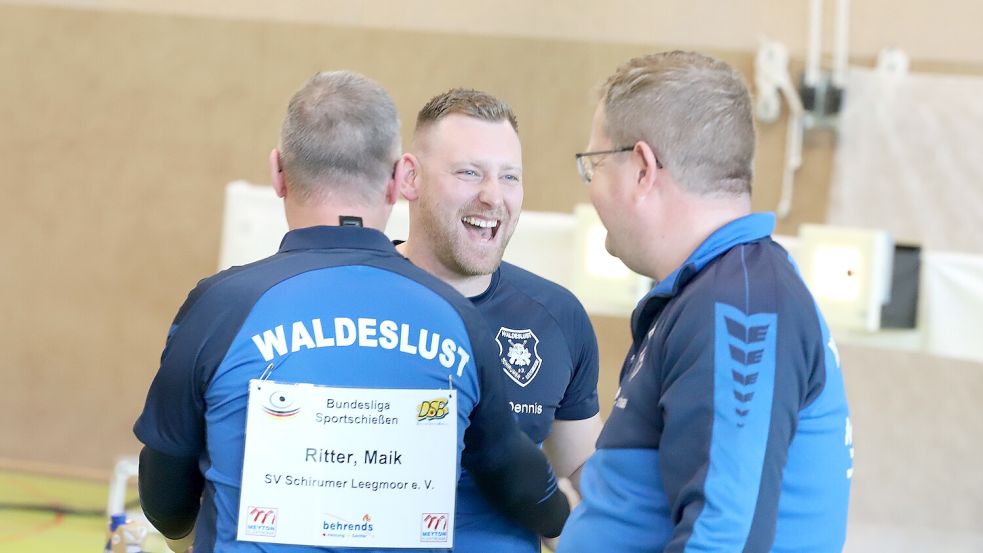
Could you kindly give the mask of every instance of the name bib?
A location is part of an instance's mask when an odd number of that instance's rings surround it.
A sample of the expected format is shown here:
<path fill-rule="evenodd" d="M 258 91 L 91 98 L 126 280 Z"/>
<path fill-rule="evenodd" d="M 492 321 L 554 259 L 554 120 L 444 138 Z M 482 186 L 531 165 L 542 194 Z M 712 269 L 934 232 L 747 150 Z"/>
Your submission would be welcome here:
<path fill-rule="evenodd" d="M 457 456 L 457 399 L 454 390 L 378 389 L 343 388 L 254 380 L 250 382 L 237 538 L 242 541 L 319 546 L 393 548 L 452 548 Z"/>

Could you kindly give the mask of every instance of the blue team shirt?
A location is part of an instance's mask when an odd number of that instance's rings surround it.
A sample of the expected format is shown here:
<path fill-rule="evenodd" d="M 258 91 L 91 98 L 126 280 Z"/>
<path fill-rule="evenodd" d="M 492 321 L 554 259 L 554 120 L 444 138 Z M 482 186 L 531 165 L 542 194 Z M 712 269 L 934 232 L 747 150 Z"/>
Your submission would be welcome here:
<path fill-rule="evenodd" d="M 502 263 L 485 292 L 471 299 L 483 316 L 494 335 L 493 347 L 498 353 L 498 364 L 505 376 L 505 396 L 523 431 L 540 445 L 548 437 L 553 420 L 581 420 L 594 416 L 599 410 L 597 394 L 598 353 L 595 335 L 587 314 L 580 302 L 565 288 L 508 263 Z M 484 500 L 468 473 L 464 470 L 458 489 L 455 534 L 455 550 L 467 553 L 536 553 L 540 551 L 539 537 L 509 521 Z"/>
<path fill-rule="evenodd" d="M 268 372 L 271 380 L 351 387 L 447 388 L 449 376 L 458 394 L 458 468 L 466 429 L 491 434 L 501 419 L 473 417 L 479 399 L 502 403 L 501 388 L 484 368 L 498 366 L 487 327 L 472 305 L 448 286 L 400 257 L 384 234 L 370 229 L 339 227 L 314 227 L 289 231 L 276 255 L 250 265 L 230 269 L 200 282 L 180 310 L 169 333 L 160 368 L 148 394 L 146 406 L 133 431 L 150 448 L 172 456 L 197 456 L 206 481 L 197 527 L 195 551 L 295 551 L 309 548 L 236 541 L 248 382 Z M 494 463 L 500 456 L 494 451 L 471 451 L 463 453 L 474 463 Z"/>
<path fill-rule="evenodd" d="M 676 270 L 639 303 L 632 317 L 633 344 L 622 369 L 619 392 L 598 442 L 598 448 L 585 467 L 580 481 L 583 500 L 566 524 L 560 542 L 559 553 L 598 552 L 839 552 L 844 544 L 853 456 L 852 433 L 837 350 L 821 314 L 786 251 L 769 238 L 775 223 L 771 214 L 753 214 L 734 221 L 715 232 Z"/>

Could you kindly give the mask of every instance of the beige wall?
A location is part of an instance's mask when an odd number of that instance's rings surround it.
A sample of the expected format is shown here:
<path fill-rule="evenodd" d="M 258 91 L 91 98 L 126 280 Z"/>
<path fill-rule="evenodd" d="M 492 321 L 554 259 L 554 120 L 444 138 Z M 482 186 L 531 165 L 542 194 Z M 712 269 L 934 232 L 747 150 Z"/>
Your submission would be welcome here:
<path fill-rule="evenodd" d="M 600 3 L 595 0 L 497 0 L 493 3 L 450 0 L 377 0 L 354 2 L 347 0 L 238 0 L 231 2 L 224 0 L 1 0 L 12 3 L 123 10 L 150 13 L 165 13 L 228 18 L 327 24 L 379 29 L 631 44 L 666 45 L 682 48 L 748 51 L 755 49 L 759 36 L 766 35 L 787 45 L 793 54 L 803 58 L 807 43 L 809 0 L 608 0 Z M 849 7 L 849 36 L 851 56 L 870 59 L 885 46 L 903 48 L 915 60 L 983 64 L 983 38 L 978 27 L 983 18 L 983 3 L 973 0 L 852 0 Z M 830 52 L 833 41 L 836 0 L 824 0 L 823 50 Z"/>
<path fill-rule="evenodd" d="M 7 46 L 0 53 L 0 70 L 5 77 L 0 96 L 4 165 L 12 169 L 4 185 L 2 252 L 0 299 L 12 316 L 0 319 L 1 368 L 18 392 L 0 404 L 4 420 L 26 421 L 52 431 L 36 435 L 26 424 L 11 428 L 16 438 L 0 442 L 0 457 L 57 460 L 89 466 L 108 466 L 115 455 L 138 448 L 129 431 L 154 371 L 168 323 L 193 283 L 216 268 L 223 184 L 239 178 L 266 183 L 265 157 L 274 143 L 286 99 L 314 70 L 347 66 L 385 82 L 408 120 L 433 93 L 461 84 L 487 89 L 510 100 L 519 114 L 526 155 L 526 209 L 564 211 L 588 199 L 571 160 L 586 140 L 592 106 L 591 88 L 620 62 L 652 47 L 516 38 L 500 38 L 118 12 L 0 5 L 0 32 Z M 759 198 L 773 197 L 778 161 L 760 171 Z M 723 56 L 747 71 L 750 54 L 721 52 Z M 68 459 L 60 453 L 68 438 L 78 438 Z M 782 155 L 762 152 L 761 161 Z M 604 350 L 620 357 L 621 346 Z"/>
<path fill-rule="evenodd" d="M 851 522 L 898 527 L 910 531 L 928 528 L 980 533 L 983 529 L 983 472 L 978 469 L 983 452 L 983 411 L 979 399 L 983 390 L 983 365 L 906 352 L 854 347 L 840 345 L 854 431 L 856 454 L 851 509 Z M 943 552 L 947 549 L 940 547 L 923 550 Z"/>
<path fill-rule="evenodd" d="M 438 1 L 368 3 L 301 0 L 277 3 L 278 13 L 269 13 L 268 2 L 242 1 L 231 15 L 223 1 L 138 2 L 98 2 L 126 9 L 98 11 L 39 6 L 40 2 L 0 4 L 0 160 L 4 169 L 0 239 L 0 374 L 9 392 L 0 406 L 3 428 L 0 456 L 108 470 L 114 456 L 139 449 L 130 431 L 156 367 L 166 328 L 189 288 L 216 268 L 223 185 L 234 178 L 266 183 L 265 155 L 273 145 L 286 99 L 305 78 L 318 69 L 346 67 L 374 76 L 391 90 L 407 122 L 429 96 L 457 84 L 483 88 L 510 100 L 518 112 L 526 156 L 526 210 L 565 211 L 588 197 L 577 179 L 571 155 L 585 143 L 593 100 L 588 91 L 627 57 L 667 47 L 706 46 L 749 75 L 755 35 L 767 31 L 792 45 L 804 43 L 805 2 L 626 2 L 497 2 L 494 13 Z M 960 457 L 980 458 L 978 397 L 983 394 L 979 367 L 844 348 L 848 388 L 855 413 L 858 448 L 855 518 L 895 524 L 923 521 L 965 529 L 983 518 L 980 478 L 962 479 Z M 909 46 L 919 66 L 983 74 L 983 38 L 966 21 L 983 22 L 980 3 L 914 2 L 901 11 L 884 0 L 854 2 L 856 53 L 862 58 L 886 44 Z M 832 135 L 810 136 L 792 214 L 779 231 L 793 233 L 799 222 L 823 220 L 832 154 Z M 777 202 L 785 126 L 761 127 L 754 207 L 770 210 Z M 601 395 L 606 413 L 628 337 L 624 319 L 595 318 L 602 351 Z M 945 16 L 945 29 L 926 25 Z M 889 15 L 891 25 L 882 25 L 878 9 Z M 184 14 L 159 14 L 163 5 Z M 79 6 L 95 2 L 47 2 Z"/>

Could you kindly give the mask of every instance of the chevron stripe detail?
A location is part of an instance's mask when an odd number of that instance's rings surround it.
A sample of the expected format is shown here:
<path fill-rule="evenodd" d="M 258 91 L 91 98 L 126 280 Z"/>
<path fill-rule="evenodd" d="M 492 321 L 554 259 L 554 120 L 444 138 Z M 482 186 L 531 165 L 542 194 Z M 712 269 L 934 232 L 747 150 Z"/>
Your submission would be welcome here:
<path fill-rule="evenodd" d="M 760 349 L 749 351 L 745 351 L 734 345 L 730 345 L 730 353 L 733 360 L 742 365 L 751 365 L 759 363 L 763 357 L 764 351 Z"/>
<path fill-rule="evenodd" d="M 732 375 L 734 380 L 738 383 L 743 386 L 749 386 L 755 384 L 757 381 L 759 373 L 755 372 L 756 373 L 743 374 L 735 370 L 732 370 Z"/>
<path fill-rule="evenodd" d="M 733 393 L 736 400 L 742 403 L 747 403 L 751 401 L 754 396 L 754 392 L 750 392 L 743 394 L 735 390 Z"/>
<path fill-rule="evenodd" d="M 731 424 L 746 431 L 768 431 L 761 421 L 768 421 L 773 389 L 775 362 L 775 346 L 777 315 L 773 313 L 760 313 L 748 314 L 733 305 L 718 303 L 716 307 L 714 356 L 715 362 L 715 401 L 720 414 L 725 413 Z"/>
<path fill-rule="evenodd" d="M 747 342 L 748 332 L 747 327 L 744 326 L 730 318 L 726 317 L 724 318 L 728 334 L 732 337 L 743 342 Z"/>
<path fill-rule="evenodd" d="M 747 327 L 732 319 L 725 317 L 726 328 L 730 336 L 747 344 L 759 343 L 764 341 L 767 337 L 769 325 L 762 325 Z"/>
<path fill-rule="evenodd" d="M 767 334 L 769 329 L 769 325 L 764 325 L 760 326 L 751 326 L 748 332 L 747 343 L 756 343 L 763 342 L 767 338 Z"/>

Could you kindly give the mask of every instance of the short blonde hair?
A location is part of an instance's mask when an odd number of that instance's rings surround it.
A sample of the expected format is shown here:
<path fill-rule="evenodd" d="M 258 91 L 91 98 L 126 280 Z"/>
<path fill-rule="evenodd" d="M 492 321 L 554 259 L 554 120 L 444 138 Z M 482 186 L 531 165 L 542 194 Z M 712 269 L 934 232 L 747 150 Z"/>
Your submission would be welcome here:
<path fill-rule="evenodd" d="M 510 106 L 505 102 L 488 93 L 472 89 L 454 88 L 431 98 L 418 113 L 416 124 L 416 132 L 438 122 L 445 117 L 454 114 L 458 114 L 493 123 L 507 121 L 518 134 L 518 126 L 517 119 Z"/>

